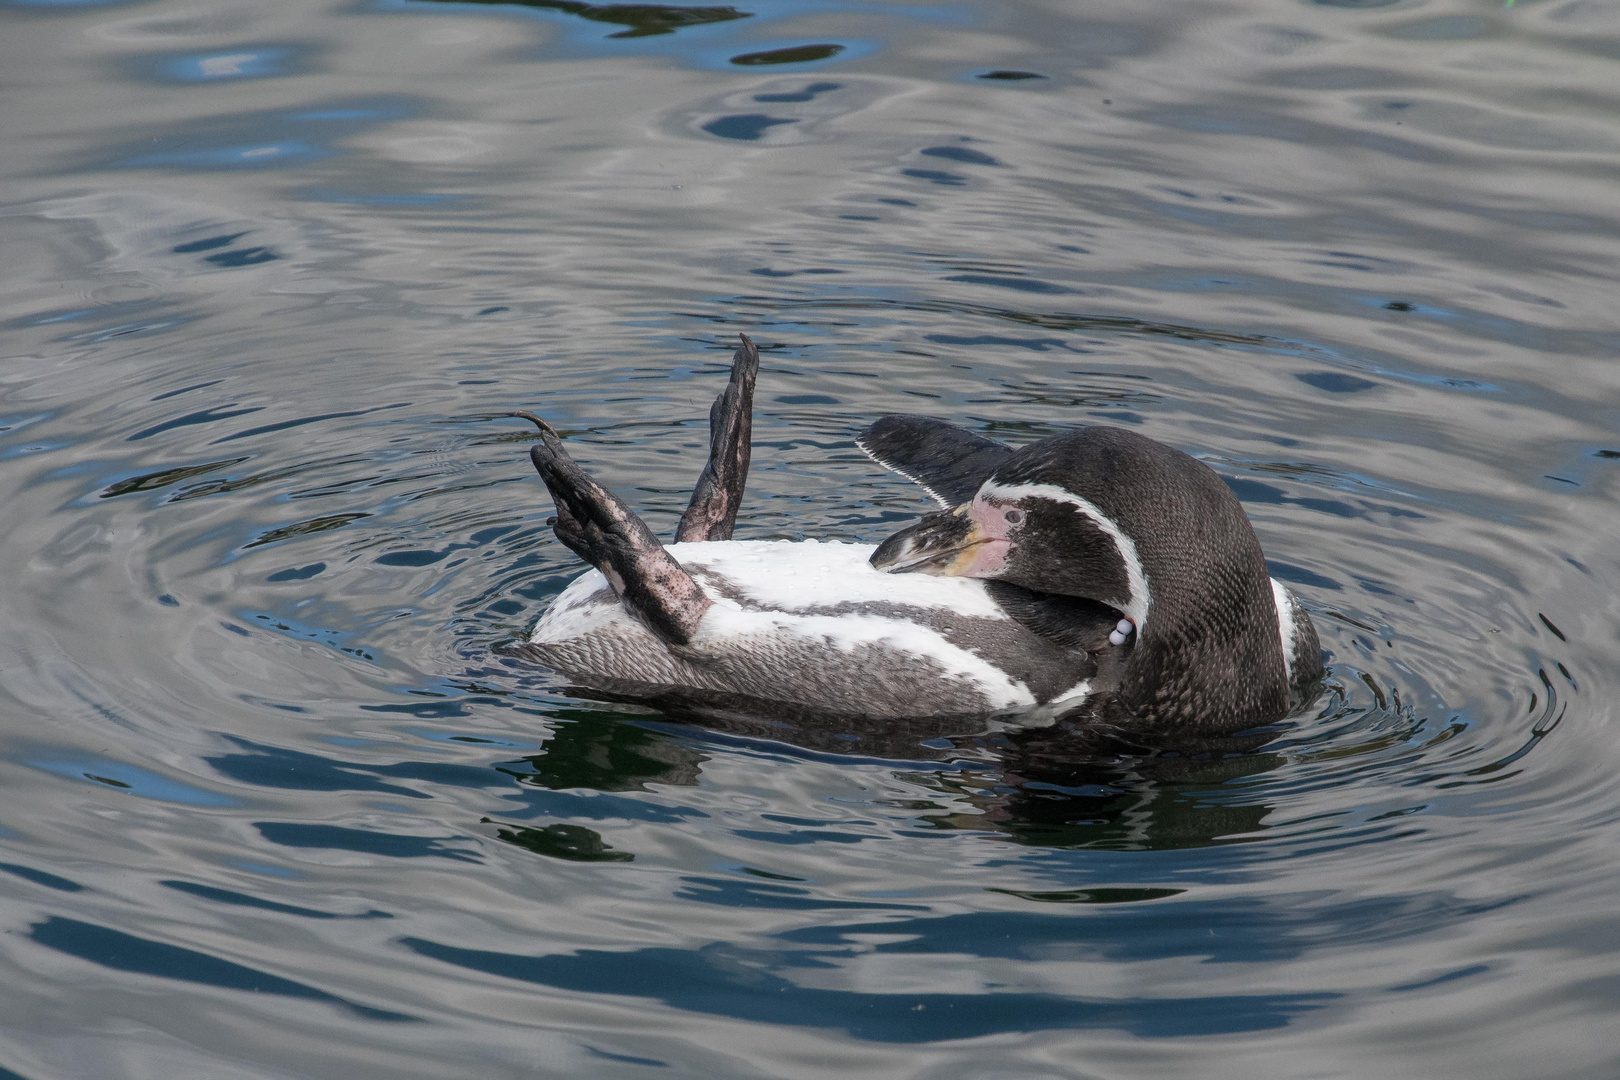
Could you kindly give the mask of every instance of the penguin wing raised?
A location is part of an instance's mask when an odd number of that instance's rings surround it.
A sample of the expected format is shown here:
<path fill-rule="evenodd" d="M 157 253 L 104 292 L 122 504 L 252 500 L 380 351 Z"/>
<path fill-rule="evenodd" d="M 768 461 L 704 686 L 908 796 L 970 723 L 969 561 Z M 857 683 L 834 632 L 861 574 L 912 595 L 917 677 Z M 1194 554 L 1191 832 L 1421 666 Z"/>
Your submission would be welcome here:
<path fill-rule="evenodd" d="M 1010 447 L 933 417 L 900 414 L 881 417 L 856 438 L 856 445 L 877 463 L 917 484 L 943 507 L 953 507 L 970 500 L 979 487 L 1014 451 Z"/>

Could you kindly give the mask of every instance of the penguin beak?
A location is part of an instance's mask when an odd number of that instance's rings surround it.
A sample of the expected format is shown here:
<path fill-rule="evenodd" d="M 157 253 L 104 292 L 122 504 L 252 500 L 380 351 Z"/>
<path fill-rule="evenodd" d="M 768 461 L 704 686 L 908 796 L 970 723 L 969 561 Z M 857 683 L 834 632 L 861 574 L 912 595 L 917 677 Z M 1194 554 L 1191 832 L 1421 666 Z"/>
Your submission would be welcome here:
<path fill-rule="evenodd" d="M 881 571 L 891 573 L 919 572 L 937 576 L 990 577 L 1005 564 L 1005 556 L 1011 545 L 1005 538 L 989 536 L 970 513 L 971 503 L 956 508 L 927 515 L 915 524 L 891 536 L 879 546 L 870 558 L 871 565 Z"/>

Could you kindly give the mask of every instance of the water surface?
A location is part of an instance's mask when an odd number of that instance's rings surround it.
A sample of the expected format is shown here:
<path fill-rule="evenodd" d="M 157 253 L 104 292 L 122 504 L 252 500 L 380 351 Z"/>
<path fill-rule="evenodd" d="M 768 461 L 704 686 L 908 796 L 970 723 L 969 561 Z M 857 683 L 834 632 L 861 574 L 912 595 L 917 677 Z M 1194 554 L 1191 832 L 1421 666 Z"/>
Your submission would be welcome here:
<path fill-rule="evenodd" d="M 1616 739 L 1620 337 L 1612 280 L 1620 232 L 1620 5 L 1599 0 L 1161 5 L 790 0 L 680 6 L 372 0 L 278 4 L 16 0 L 1 5 L 0 501 L 10 571 L 0 597 L 0 1077 L 1253 1077 L 1611 1077 L 1620 1065 Z M 920 491 L 866 462 L 851 437 L 882 412 L 928 412 L 1017 443 L 1088 421 L 1129 425 L 1207 460 L 1242 498 L 1278 575 L 1306 601 L 1332 657 L 1328 688 L 1312 710 L 1267 735 L 1180 754 L 924 724 L 805 729 L 749 718 L 714 726 L 574 697 L 554 675 L 502 657 L 581 566 L 551 536 L 523 425 L 477 417 L 530 407 L 565 431 L 576 456 L 667 534 L 684 506 L 737 332 L 763 346 L 752 477 L 738 537 L 878 540 L 928 507 Z"/>

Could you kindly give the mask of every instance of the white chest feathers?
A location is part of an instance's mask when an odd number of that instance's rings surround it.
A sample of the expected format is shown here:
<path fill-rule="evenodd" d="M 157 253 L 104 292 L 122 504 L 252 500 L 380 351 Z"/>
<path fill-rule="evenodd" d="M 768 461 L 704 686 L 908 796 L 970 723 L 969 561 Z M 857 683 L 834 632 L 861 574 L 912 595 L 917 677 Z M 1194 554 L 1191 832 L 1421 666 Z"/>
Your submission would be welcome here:
<path fill-rule="evenodd" d="M 706 541 L 667 548 L 713 601 L 689 645 L 674 647 L 657 638 L 624 608 L 599 571 L 588 571 L 568 586 L 538 622 L 530 647 L 548 665 L 587 684 L 642 693 L 655 688 L 705 695 L 727 695 L 839 713 L 879 716 L 966 714 L 1025 708 L 1060 697 L 1070 701 L 1085 696 L 1086 657 L 1059 655 L 1009 617 L 977 580 L 913 574 L 885 574 L 869 566 L 872 545 L 809 541 Z"/>

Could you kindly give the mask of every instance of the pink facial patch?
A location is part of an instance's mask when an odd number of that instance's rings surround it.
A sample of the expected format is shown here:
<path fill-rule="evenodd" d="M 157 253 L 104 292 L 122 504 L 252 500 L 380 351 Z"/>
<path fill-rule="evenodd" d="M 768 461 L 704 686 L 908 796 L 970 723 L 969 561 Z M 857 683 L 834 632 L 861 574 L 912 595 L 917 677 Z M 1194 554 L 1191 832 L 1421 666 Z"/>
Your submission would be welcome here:
<path fill-rule="evenodd" d="M 985 578 L 993 577 L 1003 570 L 1014 544 L 1007 536 L 1012 526 L 1006 519 L 1006 508 L 977 498 L 969 505 L 968 515 L 975 524 L 979 540 L 952 561 L 950 572 L 954 576 Z"/>

